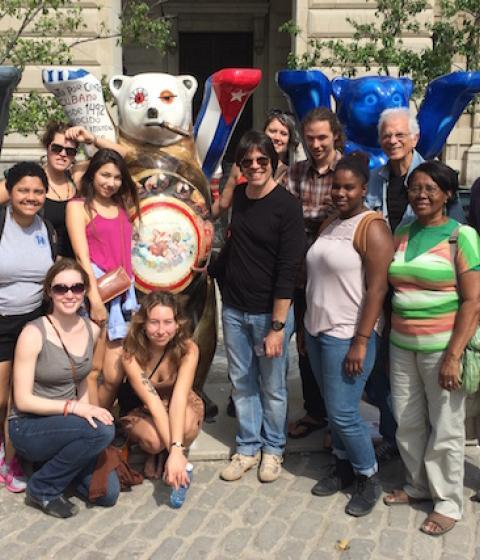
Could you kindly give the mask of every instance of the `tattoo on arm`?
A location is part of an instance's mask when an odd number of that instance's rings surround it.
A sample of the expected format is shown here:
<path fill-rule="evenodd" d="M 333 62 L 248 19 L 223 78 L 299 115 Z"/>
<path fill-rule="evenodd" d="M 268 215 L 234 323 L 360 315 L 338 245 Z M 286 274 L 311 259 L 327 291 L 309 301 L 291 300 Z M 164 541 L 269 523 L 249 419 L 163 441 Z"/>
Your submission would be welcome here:
<path fill-rule="evenodd" d="M 151 382 L 146 373 L 142 371 L 141 373 L 142 383 L 150 393 L 156 396 L 158 396 L 158 394 Z"/>

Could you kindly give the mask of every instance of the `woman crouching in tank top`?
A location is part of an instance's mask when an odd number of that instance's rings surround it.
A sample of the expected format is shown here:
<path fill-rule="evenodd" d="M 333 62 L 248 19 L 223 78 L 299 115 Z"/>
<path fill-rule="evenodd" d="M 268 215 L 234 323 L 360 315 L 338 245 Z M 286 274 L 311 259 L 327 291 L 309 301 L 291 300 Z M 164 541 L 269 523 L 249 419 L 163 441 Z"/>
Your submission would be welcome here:
<path fill-rule="evenodd" d="M 157 465 L 157 456 L 165 449 L 168 453 L 164 475 L 165 481 L 172 487 L 189 486 L 186 471 L 187 460 L 184 452 L 198 435 L 204 415 L 204 407 L 201 399 L 192 389 L 199 353 L 198 347 L 190 337 L 185 319 L 174 296 L 159 292 L 146 295 L 139 311 L 134 315 L 129 332 L 124 343 L 124 354 L 122 360 L 129 384 L 138 398 L 137 402 L 122 420 L 130 441 L 137 442 L 148 455 L 145 467 L 145 475 L 150 478 L 160 478 L 163 466 L 159 456 Z"/>
<path fill-rule="evenodd" d="M 89 277 L 76 261 L 67 258 L 58 261 L 48 270 L 44 284 L 44 295 L 50 305 L 50 313 L 25 325 L 17 343 L 14 362 L 14 407 L 9 419 L 9 432 L 11 440 L 19 455 L 30 461 L 42 464 L 27 481 L 26 504 L 39 509 L 52 516 L 66 518 L 78 514 L 78 506 L 64 496 L 64 492 L 71 483 L 75 483 L 79 494 L 87 499 L 90 481 L 99 453 L 107 447 L 114 437 L 113 417 L 108 410 L 90 404 L 86 379 L 91 370 L 94 347 L 98 339 L 100 330 L 94 323 L 78 314 L 89 286 Z M 116 503 L 120 489 L 117 474 L 113 470 L 108 479 L 106 495 L 93 503 L 111 507 Z"/>
<path fill-rule="evenodd" d="M 101 149 L 92 158 L 81 182 L 81 197 L 69 202 L 66 216 L 67 228 L 76 258 L 88 274 L 90 281 L 88 295 L 91 319 L 102 328 L 106 327 L 106 346 L 101 368 L 103 373 L 103 383 L 97 388 L 97 368 L 90 377 L 90 395 L 94 402 L 109 409 L 112 405 L 123 376 L 120 360 L 122 350 L 121 343 L 127 332 L 127 323 L 131 313 L 138 308 L 134 290 L 131 257 L 132 227 L 128 214 L 128 208 L 135 207 L 139 215 L 139 208 L 136 186 L 129 173 L 125 161 L 115 150 Z M 105 305 L 102 300 L 97 285 L 97 278 L 108 272 L 118 269 L 121 265 L 132 280 L 132 284 L 126 292 Z"/>

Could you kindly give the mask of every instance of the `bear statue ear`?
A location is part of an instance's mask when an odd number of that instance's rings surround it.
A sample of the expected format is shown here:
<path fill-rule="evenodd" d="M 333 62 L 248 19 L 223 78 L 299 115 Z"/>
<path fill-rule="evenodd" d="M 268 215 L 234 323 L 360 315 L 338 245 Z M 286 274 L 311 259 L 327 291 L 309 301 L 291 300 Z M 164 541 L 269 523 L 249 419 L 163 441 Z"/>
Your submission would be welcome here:
<path fill-rule="evenodd" d="M 109 83 L 109 87 L 112 94 L 116 99 L 125 83 L 129 81 L 131 79 L 127 76 L 121 75 L 115 75 L 110 79 Z"/>
<path fill-rule="evenodd" d="M 402 86 L 406 95 L 407 99 L 410 99 L 413 93 L 414 87 L 413 82 L 410 78 L 402 77 L 400 79 Z"/>
<path fill-rule="evenodd" d="M 347 84 L 350 80 L 349 78 L 343 77 L 337 77 L 332 80 L 331 85 L 333 94 L 336 100 L 340 99 L 342 95 L 342 91 Z"/>
<path fill-rule="evenodd" d="M 177 77 L 179 84 L 183 85 L 185 89 L 185 93 L 188 99 L 191 100 L 197 90 L 198 84 L 197 80 L 193 76 L 189 75 L 182 75 Z"/>

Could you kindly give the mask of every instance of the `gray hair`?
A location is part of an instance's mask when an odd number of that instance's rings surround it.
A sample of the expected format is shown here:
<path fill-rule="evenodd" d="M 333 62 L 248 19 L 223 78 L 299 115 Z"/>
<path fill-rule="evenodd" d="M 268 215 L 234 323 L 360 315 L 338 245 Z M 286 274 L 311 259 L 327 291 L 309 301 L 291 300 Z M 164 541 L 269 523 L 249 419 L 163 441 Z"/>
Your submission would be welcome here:
<path fill-rule="evenodd" d="M 390 108 L 386 109 L 381 113 L 380 118 L 378 124 L 378 134 L 380 139 L 381 134 L 381 130 L 384 124 L 392 117 L 403 116 L 407 118 L 408 120 L 409 131 L 411 135 L 420 135 L 420 129 L 418 121 L 415 115 L 413 115 L 409 108 L 403 107 L 397 107 L 395 108 Z"/>

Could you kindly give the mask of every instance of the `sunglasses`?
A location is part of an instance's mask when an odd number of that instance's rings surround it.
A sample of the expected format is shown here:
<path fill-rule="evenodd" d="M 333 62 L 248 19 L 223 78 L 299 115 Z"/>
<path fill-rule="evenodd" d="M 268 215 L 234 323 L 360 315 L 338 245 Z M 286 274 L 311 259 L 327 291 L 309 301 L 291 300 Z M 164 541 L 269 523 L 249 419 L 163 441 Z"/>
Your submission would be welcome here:
<path fill-rule="evenodd" d="M 285 111 L 280 109 L 271 109 L 267 114 L 267 118 L 284 115 L 291 117 L 295 117 L 293 113 L 289 111 Z"/>
<path fill-rule="evenodd" d="M 267 167 L 271 160 L 267 157 L 263 156 L 264 157 L 254 158 L 246 158 L 242 159 L 240 163 L 240 167 L 247 169 L 251 167 L 255 163 L 253 162 L 257 162 L 260 167 Z"/>
<path fill-rule="evenodd" d="M 51 286 L 51 292 L 56 295 L 64 295 L 71 291 L 75 295 L 79 295 L 85 292 L 85 283 L 76 283 L 69 286 L 65 284 L 56 284 Z"/>
<path fill-rule="evenodd" d="M 50 146 L 50 148 L 51 152 L 55 154 L 61 154 L 63 150 L 64 151 L 68 157 L 72 157 L 76 156 L 77 152 L 77 148 L 73 147 L 67 147 L 59 144 L 53 143 Z"/>

